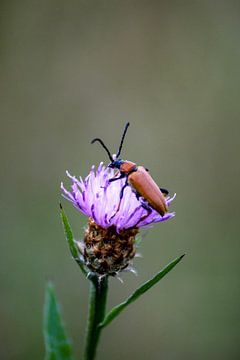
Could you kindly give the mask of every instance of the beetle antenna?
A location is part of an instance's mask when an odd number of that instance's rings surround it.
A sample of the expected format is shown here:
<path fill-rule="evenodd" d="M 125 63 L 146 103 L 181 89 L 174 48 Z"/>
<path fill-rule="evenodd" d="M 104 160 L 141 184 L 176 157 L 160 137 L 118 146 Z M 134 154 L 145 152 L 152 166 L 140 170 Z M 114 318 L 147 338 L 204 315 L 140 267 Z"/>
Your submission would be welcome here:
<path fill-rule="evenodd" d="M 110 152 L 108 148 L 107 147 L 100 138 L 96 138 L 92 140 L 91 143 L 92 144 L 97 141 L 99 142 L 106 151 L 112 163 L 114 161 Z"/>
<path fill-rule="evenodd" d="M 116 156 L 117 159 L 120 155 L 122 148 L 122 147 L 126 133 L 128 128 L 130 124 L 129 121 L 125 126 L 121 141 L 118 152 Z"/>

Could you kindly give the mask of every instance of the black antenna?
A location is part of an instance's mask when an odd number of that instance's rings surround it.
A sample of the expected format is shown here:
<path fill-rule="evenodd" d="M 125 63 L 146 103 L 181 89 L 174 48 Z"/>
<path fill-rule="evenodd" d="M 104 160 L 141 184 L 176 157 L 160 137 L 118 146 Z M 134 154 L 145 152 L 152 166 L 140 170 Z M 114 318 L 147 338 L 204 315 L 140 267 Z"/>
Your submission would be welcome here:
<path fill-rule="evenodd" d="M 122 147 L 126 133 L 128 128 L 130 124 L 129 121 L 125 126 L 125 127 L 122 137 L 118 152 L 116 156 L 116 158 L 118 158 L 121 152 L 122 148 Z"/>
<path fill-rule="evenodd" d="M 97 141 L 101 144 L 106 151 L 112 163 L 114 161 L 112 157 L 112 155 L 111 155 L 109 150 L 100 138 L 96 138 L 92 140 L 91 143 L 92 144 Z"/>

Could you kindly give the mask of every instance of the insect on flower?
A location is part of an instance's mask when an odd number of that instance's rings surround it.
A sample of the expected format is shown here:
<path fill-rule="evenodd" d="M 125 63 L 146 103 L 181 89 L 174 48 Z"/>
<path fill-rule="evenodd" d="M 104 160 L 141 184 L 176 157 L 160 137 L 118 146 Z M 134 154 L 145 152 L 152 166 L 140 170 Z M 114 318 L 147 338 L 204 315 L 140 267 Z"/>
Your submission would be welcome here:
<path fill-rule="evenodd" d="M 85 230 L 84 238 L 80 241 L 76 241 L 79 252 L 79 258 L 85 265 L 88 270 L 95 273 L 99 276 L 106 275 L 116 276 L 120 272 L 124 270 L 131 270 L 133 258 L 135 257 L 137 244 L 136 237 L 141 228 L 146 228 L 155 223 L 166 221 L 174 217 L 175 213 L 167 211 L 176 194 L 171 199 L 167 194 L 166 189 L 161 191 L 144 168 L 129 161 L 125 161 L 118 159 L 120 154 L 125 135 L 129 124 L 127 124 L 123 134 L 117 156 L 112 156 L 107 148 L 101 139 L 94 139 L 93 142 L 99 141 L 106 150 L 110 158 L 111 162 L 106 168 L 101 162 L 96 170 L 93 165 L 90 172 L 84 179 L 73 176 L 67 171 L 67 175 L 72 182 L 71 190 L 67 190 L 61 182 L 62 195 L 73 204 L 75 208 L 88 217 L 88 224 Z M 116 174 L 114 171 L 115 167 L 120 171 Z"/>
<path fill-rule="evenodd" d="M 128 122 L 125 127 L 117 154 L 114 156 L 112 156 L 109 150 L 102 140 L 98 138 L 93 139 L 91 143 L 99 142 L 106 151 L 108 155 L 111 162 L 108 166 L 110 168 L 115 168 L 119 170 L 114 177 L 109 179 L 108 182 L 111 183 L 121 179 L 126 178 L 125 183 L 121 189 L 120 194 L 118 206 L 116 211 L 111 218 L 115 217 L 118 212 L 120 208 L 124 193 L 126 187 L 130 186 L 143 207 L 147 212 L 144 218 L 139 219 L 142 221 L 152 213 L 153 209 L 157 211 L 162 217 L 167 213 L 168 209 L 167 204 L 165 198 L 168 194 L 168 190 L 159 187 L 152 178 L 147 169 L 142 166 L 138 166 L 133 162 L 126 160 L 119 159 L 127 130 L 130 124 Z"/>

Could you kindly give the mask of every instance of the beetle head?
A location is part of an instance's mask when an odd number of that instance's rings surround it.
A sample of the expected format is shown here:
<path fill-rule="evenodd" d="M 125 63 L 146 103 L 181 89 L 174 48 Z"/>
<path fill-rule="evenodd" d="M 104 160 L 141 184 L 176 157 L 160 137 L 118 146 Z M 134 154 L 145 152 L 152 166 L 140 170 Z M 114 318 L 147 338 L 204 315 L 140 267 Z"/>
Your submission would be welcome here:
<path fill-rule="evenodd" d="M 121 165 L 125 162 L 124 161 L 120 159 L 115 159 L 117 160 L 113 160 L 108 166 L 110 168 L 115 168 L 120 169 Z"/>

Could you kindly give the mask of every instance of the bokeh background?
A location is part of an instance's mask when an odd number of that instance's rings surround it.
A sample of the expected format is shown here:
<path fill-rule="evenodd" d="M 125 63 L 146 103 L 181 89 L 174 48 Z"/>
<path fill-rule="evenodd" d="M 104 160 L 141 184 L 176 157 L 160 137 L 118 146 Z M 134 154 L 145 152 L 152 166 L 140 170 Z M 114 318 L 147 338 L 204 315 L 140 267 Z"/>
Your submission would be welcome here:
<path fill-rule="evenodd" d="M 127 310 L 104 331 L 98 354 L 98 360 L 116 359 L 170 359 L 239 359 L 239 269 L 239 214 L 240 52 L 240 1 L 134 1 L 118 0 L 86 1 L 80 0 L 0 1 L 0 41 L 1 133 L 0 152 L 1 160 L 0 273 L 1 280 L 0 313 L 1 319 L 0 340 L 0 358 L 8 360 L 44 359 L 44 348 L 42 334 L 42 310 L 46 280 L 53 279 L 63 310 L 64 318 L 78 358 L 82 350 L 87 307 L 88 285 L 69 255 L 59 218 L 60 182 L 68 183 L 65 173 L 66 168 L 75 175 L 87 175 L 91 165 L 108 160 L 104 151 L 98 145 L 90 146 L 90 140 L 96 136 L 102 137 L 114 153 L 126 120 L 131 122 L 122 157 L 147 166 L 157 183 L 178 194 L 172 208 L 178 215 L 167 223 L 157 225 L 145 235 L 141 249 L 144 258 L 134 261 L 139 275 L 125 274 L 123 284 L 112 278 L 108 308 L 121 301 L 134 289 L 172 259 L 186 251 L 187 256 L 162 282 Z M 81 238 L 86 219 L 63 199 L 64 206 L 71 221 L 76 237 Z"/>

